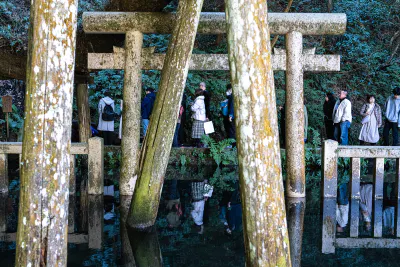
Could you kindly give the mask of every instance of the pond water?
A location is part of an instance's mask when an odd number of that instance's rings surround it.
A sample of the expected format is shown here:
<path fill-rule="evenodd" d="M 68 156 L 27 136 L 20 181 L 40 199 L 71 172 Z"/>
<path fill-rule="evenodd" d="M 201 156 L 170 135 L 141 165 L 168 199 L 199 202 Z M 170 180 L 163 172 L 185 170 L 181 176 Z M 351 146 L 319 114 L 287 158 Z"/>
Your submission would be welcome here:
<path fill-rule="evenodd" d="M 167 180 L 164 185 L 157 221 L 154 230 L 145 234 L 128 232 L 120 220 L 125 216 L 130 199 L 120 198 L 117 189 L 113 193 L 112 186 L 105 189 L 115 197 L 105 196 L 85 198 L 78 196 L 71 198 L 70 221 L 74 220 L 74 227 L 70 228 L 70 239 L 77 243 L 68 243 L 68 266 L 135 266 L 133 258 L 137 260 L 137 266 L 171 266 L 175 267 L 228 266 L 245 266 L 243 237 L 240 222 L 240 211 L 232 205 L 230 212 L 236 214 L 236 225 L 231 234 L 226 233 L 226 228 L 219 204 L 228 198 L 231 202 L 236 186 L 232 179 L 226 182 L 209 179 L 215 184 L 212 195 L 205 201 L 192 201 L 196 196 L 198 188 L 204 189 L 204 183 L 198 180 L 191 182 L 189 176 L 184 180 Z M 301 266 L 396 266 L 400 260 L 400 249 L 336 249 L 336 254 L 321 254 L 322 224 L 318 183 L 309 184 L 305 206 L 304 227 L 301 251 L 297 245 L 296 251 L 301 252 Z M 0 199 L 0 229 L 5 230 L 8 234 L 3 233 L 0 242 L 0 267 L 14 266 L 15 254 L 15 235 L 17 224 L 18 193 L 19 185 L 18 180 L 11 180 L 10 185 L 10 193 Z M 291 232 L 299 230 L 295 220 L 289 222 Z M 203 220 L 204 224 L 203 230 L 194 223 L 193 216 L 197 222 Z M 193 206 L 201 213 L 192 215 Z M 220 172 L 218 177 L 223 177 L 225 172 Z M 291 216 L 297 215 L 292 209 Z M 200 212 L 204 206 L 204 213 Z"/>

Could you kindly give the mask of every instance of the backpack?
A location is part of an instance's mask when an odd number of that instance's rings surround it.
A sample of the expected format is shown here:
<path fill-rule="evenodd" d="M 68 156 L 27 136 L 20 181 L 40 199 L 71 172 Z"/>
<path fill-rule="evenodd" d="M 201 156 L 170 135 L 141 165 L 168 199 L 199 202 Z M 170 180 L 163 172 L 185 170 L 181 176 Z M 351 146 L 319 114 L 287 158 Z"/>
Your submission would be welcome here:
<path fill-rule="evenodd" d="M 105 104 L 105 106 L 102 113 L 102 120 L 105 121 L 114 121 L 116 113 L 115 115 L 115 113 L 111 105 L 112 104 Z"/>
<path fill-rule="evenodd" d="M 228 116 L 228 99 L 226 99 L 220 103 L 220 105 L 221 111 L 223 116 Z"/>

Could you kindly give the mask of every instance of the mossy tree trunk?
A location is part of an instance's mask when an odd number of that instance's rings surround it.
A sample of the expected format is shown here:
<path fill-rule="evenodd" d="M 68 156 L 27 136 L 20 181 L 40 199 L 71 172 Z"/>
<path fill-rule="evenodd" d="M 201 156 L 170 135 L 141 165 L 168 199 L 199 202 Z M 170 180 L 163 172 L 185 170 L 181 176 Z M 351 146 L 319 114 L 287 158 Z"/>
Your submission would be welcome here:
<path fill-rule="evenodd" d="M 176 125 L 180 106 L 188 72 L 189 65 L 200 16 L 203 0 L 189 0 L 185 1 L 180 1 L 180 5 L 178 11 L 176 24 L 170 40 L 165 60 L 158 92 L 150 120 L 150 124 L 144 141 L 142 145 L 139 166 L 138 176 L 127 221 L 128 225 L 133 228 L 140 229 L 146 228 L 154 224 L 157 215 L 160 197 Z"/>
<path fill-rule="evenodd" d="M 244 226 L 244 235 L 246 254 L 246 266 L 290 266 L 290 256 L 284 197 L 279 144 L 274 78 L 272 69 L 270 35 L 267 20 L 267 4 L 265 0 L 227 0 L 226 5 L 226 13 L 230 69 L 233 86 L 239 167 Z"/>
<path fill-rule="evenodd" d="M 33 0 L 31 6 L 28 58 L 26 80 L 25 119 L 21 166 L 21 178 L 20 201 L 16 250 L 16 266 L 66 266 L 67 262 L 68 204 L 69 196 L 70 152 L 71 125 L 76 34 L 77 6 L 78 0 Z"/>

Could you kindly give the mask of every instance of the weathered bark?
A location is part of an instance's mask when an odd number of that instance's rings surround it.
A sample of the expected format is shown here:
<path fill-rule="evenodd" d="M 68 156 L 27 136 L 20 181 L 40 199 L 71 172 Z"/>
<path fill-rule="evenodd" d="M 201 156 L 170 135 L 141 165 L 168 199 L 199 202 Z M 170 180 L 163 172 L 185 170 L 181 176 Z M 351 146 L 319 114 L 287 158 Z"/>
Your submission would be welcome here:
<path fill-rule="evenodd" d="M 175 28 L 170 40 L 157 96 L 152 113 L 148 130 L 144 141 L 142 147 L 139 165 L 138 178 L 134 192 L 127 222 L 130 227 L 138 229 L 146 228 L 154 224 L 157 215 L 161 191 L 164 179 L 177 121 L 179 109 L 187 77 L 190 59 L 193 47 L 202 6 L 204 0 L 189 0 L 180 2 L 180 6 L 178 12 L 178 17 Z"/>
<path fill-rule="evenodd" d="M 88 97 L 88 88 L 87 84 L 78 84 L 77 89 L 77 107 L 78 111 L 79 129 L 79 138 L 80 142 L 84 143 L 88 143 L 89 138 L 91 137 L 90 120 L 90 111 Z"/>
<path fill-rule="evenodd" d="M 120 182 L 120 195 L 132 195 L 135 187 L 137 170 L 139 158 L 140 140 L 141 99 L 141 55 L 143 39 L 143 35 L 139 32 L 129 32 L 126 34 L 125 47 L 125 66 L 124 77 L 123 100 L 124 98 L 123 107 L 121 154 L 122 160 Z"/>
<path fill-rule="evenodd" d="M 16 266 L 66 266 L 67 258 L 68 211 L 70 163 L 70 148 L 73 89 L 76 31 L 77 19 L 77 0 L 37 0 L 32 2 L 30 22 L 28 58 L 26 80 L 25 119 L 21 166 L 21 181 L 20 200 L 16 254 Z"/>
<path fill-rule="evenodd" d="M 228 47 L 234 98 L 240 181 L 243 212 L 245 249 L 246 249 L 246 266 L 290 266 L 290 256 L 281 168 L 274 82 L 271 60 L 271 49 L 269 28 L 267 20 L 267 3 L 263 0 L 227 0 L 226 5 L 226 14 L 228 37 Z"/>
<path fill-rule="evenodd" d="M 305 163 L 304 140 L 304 130 L 305 126 L 304 115 L 303 71 L 302 60 L 302 34 L 298 32 L 291 32 L 286 35 L 286 49 L 287 53 L 286 64 L 287 68 L 286 75 L 286 139 L 286 160 L 287 170 L 286 187 L 288 196 L 293 197 L 305 197 Z"/>
<path fill-rule="evenodd" d="M 157 227 L 153 226 L 149 228 L 139 231 L 130 229 L 128 232 L 134 258 L 137 267 L 146 267 L 150 266 L 155 267 L 163 267 L 163 262 L 159 242 L 156 228 Z"/>
<path fill-rule="evenodd" d="M 290 245 L 290 251 L 292 267 L 301 266 L 302 239 L 303 236 L 304 218 L 306 201 L 305 198 L 287 198 L 287 209 L 288 214 L 287 215 L 288 229 Z"/>

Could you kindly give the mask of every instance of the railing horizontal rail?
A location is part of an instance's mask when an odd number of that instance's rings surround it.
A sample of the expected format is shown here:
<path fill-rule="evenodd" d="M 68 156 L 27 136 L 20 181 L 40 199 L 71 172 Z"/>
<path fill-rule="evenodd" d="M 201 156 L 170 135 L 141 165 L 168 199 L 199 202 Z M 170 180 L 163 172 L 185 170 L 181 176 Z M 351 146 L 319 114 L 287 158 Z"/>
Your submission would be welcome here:
<path fill-rule="evenodd" d="M 0 154 L 22 154 L 22 142 L 0 142 Z M 88 154 L 88 147 L 87 143 L 72 143 L 71 146 L 71 154 L 77 155 Z"/>
<path fill-rule="evenodd" d="M 376 146 L 372 147 L 354 146 L 338 146 L 338 148 L 336 152 L 338 157 L 349 158 L 400 158 L 400 147 L 396 146 Z"/>
<path fill-rule="evenodd" d="M 380 238 L 336 238 L 335 243 L 336 247 L 343 248 L 399 248 L 400 246 L 400 239 Z"/>

